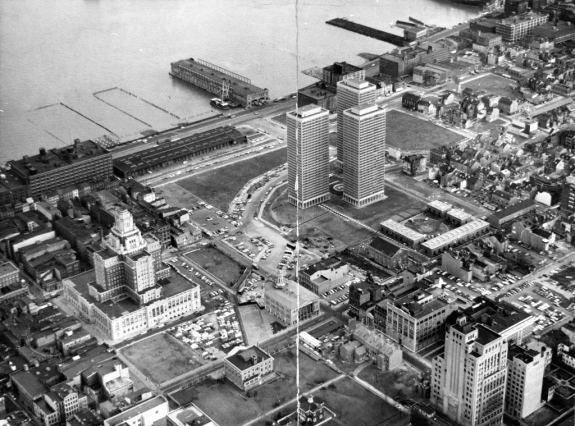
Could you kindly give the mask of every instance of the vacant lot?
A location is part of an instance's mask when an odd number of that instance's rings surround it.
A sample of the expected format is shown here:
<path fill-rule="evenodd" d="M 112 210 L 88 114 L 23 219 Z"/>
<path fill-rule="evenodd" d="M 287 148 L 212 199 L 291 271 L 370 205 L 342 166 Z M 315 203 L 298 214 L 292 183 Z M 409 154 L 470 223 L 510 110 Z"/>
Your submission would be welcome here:
<path fill-rule="evenodd" d="M 197 357 L 193 350 L 168 334 L 161 333 L 136 343 L 126 348 L 121 350 L 121 353 L 140 370 L 143 374 L 154 382 L 159 384 L 179 376 L 201 365 L 201 363 L 194 359 Z"/>
<path fill-rule="evenodd" d="M 247 182 L 256 177 L 263 174 L 272 169 L 286 163 L 287 159 L 286 147 L 270 152 L 210 171 L 196 175 L 187 179 L 180 180 L 177 184 L 200 198 L 222 210 L 227 211 L 229 205 L 234 198 Z"/>
<path fill-rule="evenodd" d="M 227 285 L 231 283 L 235 284 L 243 272 L 244 267 L 239 264 L 222 252 L 213 247 L 204 247 L 186 253 L 185 256 L 205 270 L 209 272 L 218 278 Z"/>
<path fill-rule="evenodd" d="M 366 381 L 379 390 L 390 397 L 399 402 L 407 399 L 422 400 L 417 394 L 415 387 L 419 380 L 419 374 L 414 368 L 403 362 L 400 366 L 392 371 L 381 371 L 375 365 L 371 365 L 360 372 L 359 377 Z"/>
<path fill-rule="evenodd" d="M 510 79 L 493 74 L 489 74 L 473 80 L 469 82 L 462 84 L 462 90 L 469 87 L 475 90 L 484 90 L 488 93 L 507 97 L 511 99 L 518 99 L 523 97 L 520 92 L 512 88 L 512 86 L 517 86 L 516 82 Z"/>
<path fill-rule="evenodd" d="M 295 366 L 295 354 L 291 349 L 274 355 L 274 368 L 279 376 L 278 380 L 264 385 L 250 392 L 249 397 L 226 382 L 208 380 L 195 387 L 190 397 L 197 406 L 222 426 L 234 426 L 239 425 L 267 412 L 281 404 L 285 403 L 296 397 Z M 301 352 L 300 359 L 300 391 L 305 392 L 338 375 L 323 363 L 318 363 Z"/>
<path fill-rule="evenodd" d="M 449 144 L 464 139 L 461 135 L 427 121 L 397 110 L 391 110 L 387 112 L 386 123 L 386 140 L 388 145 L 406 150 L 421 150 Z"/>

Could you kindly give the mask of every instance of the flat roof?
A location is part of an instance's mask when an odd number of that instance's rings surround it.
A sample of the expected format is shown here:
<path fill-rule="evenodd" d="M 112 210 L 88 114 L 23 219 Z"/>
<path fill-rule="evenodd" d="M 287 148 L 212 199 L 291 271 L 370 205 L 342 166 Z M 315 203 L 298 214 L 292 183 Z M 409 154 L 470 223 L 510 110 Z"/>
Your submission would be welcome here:
<path fill-rule="evenodd" d="M 113 160 L 114 167 L 125 172 L 131 172 L 148 168 L 180 157 L 191 155 L 202 150 L 239 140 L 245 136 L 242 133 L 230 126 L 217 127 L 217 128 L 194 134 L 172 142 L 163 142 L 158 145 L 153 145 L 146 149 L 117 158 Z"/>
<path fill-rule="evenodd" d="M 75 290 L 82 294 L 82 296 L 112 319 L 119 318 L 126 314 L 142 309 L 145 305 L 139 305 L 128 298 L 122 299 L 114 303 L 110 302 L 99 303 L 89 294 L 89 285 L 98 286 L 96 283 L 95 270 L 91 270 L 67 279 L 74 284 Z M 182 292 L 198 286 L 197 284 L 189 281 L 184 277 L 174 272 L 169 279 L 158 280 L 158 285 L 161 286 L 161 299 L 173 296 Z M 148 303 L 155 303 L 160 299 L 156 299 Z"/>
<path fill-rule="evenodd" d="M 203 412 L 197 407 L 193 403 L 185 407 L 181 407 L 171 412 L 167 416 L 172 423 L 177 426 L 187 426 L 191 425 L 198 426 L 216 426 L 216 424 Z"/>
<path fill-rule="evenodd" d="M 329 258 L 320 260 L 320 261 L 310 265 L 304 270 L 308 275 L 312 275 L 317 272 L 333 268 L 338 268 L 347 264 L 340 259 L 336 257 L 331 257 Z"/>
<path fill-rule="evenodd" d="M 477 332 L 478 330 L 477 342 L 483 345 L 490 343 L 496 340 L 501 337 L 500 335 L 486 327 L 482 324 L 477 324 L 476 326 Z"/>
<path fill-rule="evenodd" d="M 0 277 L 2 277 L 8 274 L 14 273 L 19 271 L 19 267 L 18 269 L 12 262 L 8 261 L 5 262 L 0 264 Z"/>
<path fill-rule="evenodd" d="M 468 213 L 461 209 L 453 209 L 449 211 L 448 210 L 447 215 L 460 220 L 465 220 L 471 217 L 471 214 Z"/>
<path fill-rule="evenodd" d="M 335 71 L 335 67 L 339 67 L 341 69 L 342 73 L 343 74 L 347 74 L 360 71 L 363 69 L 361 68 L 353 65 L 346 62 L 334 62 L 334 64 L 328 65 L 322 69 L 331 72 Z"/>
<path fill-rule="evenodd" d="M 430 207 L 432 207 L 441 211 L 448 211 L 452 209 L 453 207 L 451 204 L 437 200 L 433 200 L 433 201 L 426 204 Z"/>
<path fill-rule="evenodd" d="M 381 226 L 391 230 L 400 234 L 405 237 L 410 239 L 415 240 L 425 239 L 425 235 L 419 233 L 411 229 L 400 223 L 394 221 L 389 219 L 381 223 Z"/>
<path fill-rule="evenodd" d="M 502 210 L 494 213 L 490 216 L 498 219 L 502 219 L 512 215 L 524 209 L 530 208 L 536 206 L 536 202 L 532 199 L 528 199 L 519 202 Z"/>
<path fill-rule="evenodd" d="M 441 247 L 454 241 L 459 240 L 470 234 L 482 229 L 489 227 L 489 223 L 484 221 L 480 219 L 476 219 L 464 225 L 432 239 L 422 243 L 422 246 L 432 250 Z"/>
<path fill-rule="evenodd" d="M 265 298 L 269 298 L 273 299 L 288 309 L 293 310 L 297 308 L 297 291 L 298 284 L 293 281 L 285 279 L 286 286 L 283 288 L 274 288 L 274 284 L 268 283 L 265 284 Z M 300 304 L 300 308 L 321 299 L 318 296 L 301 286 L 299 287 Z"/>
<path fill-rule="evenodd" d="M 210 64 L 203 60 L 197 61 L 192 58 L 176 61 L 174 64 L 193 71 L 213 80 L 222 81 L 226 81 L 230 83 L 230 88 L 233 92 L 241 95 L 245 97 L 252 94 L 258 94 L 266 90 L 252 84 L 250 79 L 244 77 L 212 64 Z"/>
<path fill-rule="evenodd" d="M 168 404 L 168 402 L 164 396 L 160 395 L 148 400 L 147 400 L 142 403 L 131 408 L 115 416 L 109 418 L 104 421 L 110 426 L 115 426 L 124 422 L 136 416 L 140 415 L 157 407 L 164 404 Z"/>
<path fill-rule="evenodd" d="M 24 156 L 22 159 L 10 161 L 9 164 L 20 174 L 27 176 L 50 171 L 54 169 L 89 160 L 104 155 L 110 155 L 108 151 L 95 142 L 89 140 L 84 141 L 80 141 L 75 144 L 69 145 L 63 148 L 57 148 L 51 149 L 33 156 Z M 25 166 L 24 159 L 30 164 L 30 167 Z"/>

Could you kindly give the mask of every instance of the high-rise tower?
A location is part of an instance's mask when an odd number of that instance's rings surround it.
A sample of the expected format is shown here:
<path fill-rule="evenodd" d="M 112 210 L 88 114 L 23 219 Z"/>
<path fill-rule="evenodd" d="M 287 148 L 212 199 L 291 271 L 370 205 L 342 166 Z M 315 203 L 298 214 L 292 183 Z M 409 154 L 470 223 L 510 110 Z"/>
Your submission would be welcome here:
<path fill-rule="evenodd" d="M 343 200 L 357 207 L 362 207 L 385 198 L 384 188 L 385 182 L 386 117 L 386 111 L 372 103 L 354 106 L 347 110 L 343 111 L 343 161 L 345 165 L 343 172 Z"/>
<path fill-rule="evenodd" d="M 342 169 L 344 160 L 343 153 L 343 111 L 357 105 L 368 103 L 374 103 L 377 97 L 377 93 L 376 86 L 366 81 L 352 78 L 337 82 L 337 166 Z"/>
<path fill-rule="evenodd" d="M 329 183 L 329 111 L 315 105 L 308 105 L 294 111 L 287 113 L 287 141 L 289 200 L 291 204 L 296 204 L 303 209 L 330 200 Z"/>

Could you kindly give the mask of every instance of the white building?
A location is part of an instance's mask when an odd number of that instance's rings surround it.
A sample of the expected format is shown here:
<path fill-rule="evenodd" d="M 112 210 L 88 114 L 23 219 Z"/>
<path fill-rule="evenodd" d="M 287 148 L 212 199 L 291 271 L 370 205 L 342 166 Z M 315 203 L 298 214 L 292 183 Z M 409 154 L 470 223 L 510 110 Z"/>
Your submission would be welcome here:
<path fill-rule="evenodd" d="M 288 280 L 284 282 L 280 280 L 280 283 L 273 284 L 267 283 L 265 288 L 264 299 L 265 307 L 266 311 L 277 318 L 279 322 L 288 327 L 296 324 L 298 317 L 300 321 L 319 315 L 321 313 L 320 304 L 320 298 L 310 291 L 300 286 L 299 289 L 299 316 L 298 311 L 297 294 L 298 286 L 294 281 Z"/>
<path fill-rule="evenodd" d="M 114 416 L 104 420 L 103 425 L 108 426 L 153 426 L 157 422 L 166 418 L 169 412 L 169 404 L 165 397 L 160 395 L 146 401 Z"/>
<path fill-rule="evenodd" d="M 343 165 L 344 160 L 343 127 L 343 111 L 357 105 L 368 103 L 374 103 L 377 98 L 377 90 L 376 86 L 364 80 L 353 78 L 340 81 L 337 84 L 337 165 L 340 169 Z"/>
<path fill-rule="evenodd" d="M 385 199 L 385 161 L 386 139 L 386 111 L 375 104 L 365 104 L 351 107 L 343 112 L 343 161 L 345 165 L 343 176 L 343 200 L 355 206 L 360 208 L 381 200 Z"/>
<path fill-rule="evenodd" d="M 199 286 L 178 274 L 170 275 L 170 269 L 162 266 L 160 243 L 155 237 L 149 236 L 143 237 L 138 228 L 134 225 L 132 216 L 127 210 L 116 212 L 116 221 L 110 233 L 103 242 L 104 249 L 94 254 L 95 269 L 75 276 L 63 281 L 64 293 L 67 299 L 76 309 L 79 315 L 92 323 L 112 340 L 119 340 L 162 324 L 170 320 L 193 313 L 201 308 Z"/>
<path fill-rule="evenodd" d="M 287 124 L 288 177 L 289 195 L 289 202 L 304 209 L 330 200 L 329 181 L 329 111 L 315 105 L 307 105 L 299 109 L 288 113 L 286 118 Z"/>

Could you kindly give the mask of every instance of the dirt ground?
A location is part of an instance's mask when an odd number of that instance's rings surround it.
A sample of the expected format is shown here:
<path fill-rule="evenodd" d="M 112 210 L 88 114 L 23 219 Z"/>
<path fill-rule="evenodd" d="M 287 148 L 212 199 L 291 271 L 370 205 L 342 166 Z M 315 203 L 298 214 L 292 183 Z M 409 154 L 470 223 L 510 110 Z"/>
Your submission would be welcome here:
<path fill-rule="evenodd" d="M 173 337 L 165 333 L 160 333 L 140 341 L 121 350 L 121 353 L 131 362 L 147 377 L 159 384 L 179 376 L 205 363 L 205 362 L 197 353 L 187 346 Z"/>

